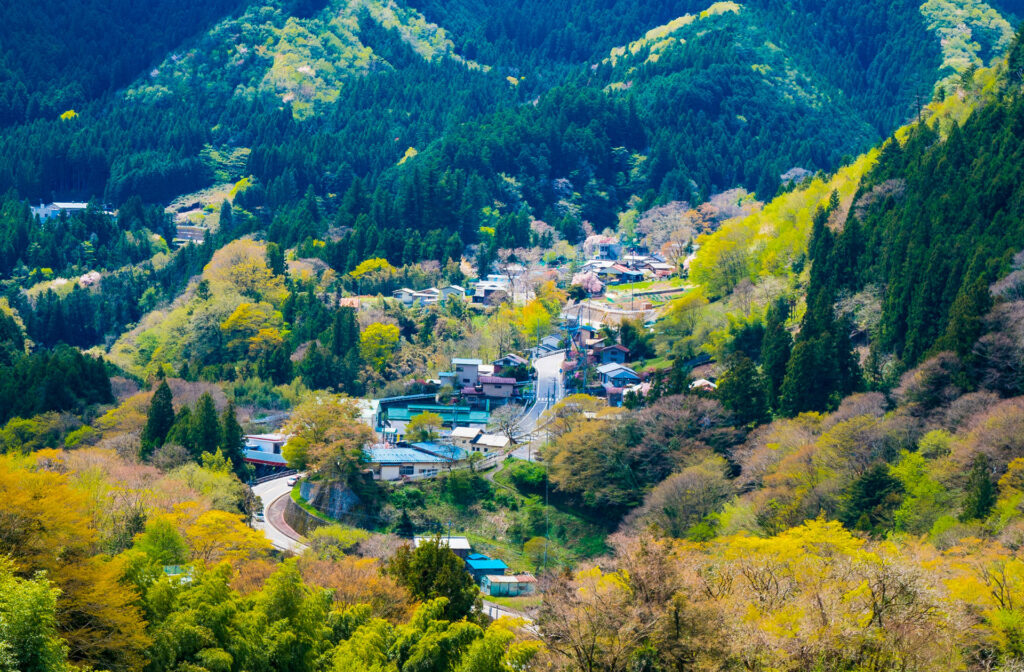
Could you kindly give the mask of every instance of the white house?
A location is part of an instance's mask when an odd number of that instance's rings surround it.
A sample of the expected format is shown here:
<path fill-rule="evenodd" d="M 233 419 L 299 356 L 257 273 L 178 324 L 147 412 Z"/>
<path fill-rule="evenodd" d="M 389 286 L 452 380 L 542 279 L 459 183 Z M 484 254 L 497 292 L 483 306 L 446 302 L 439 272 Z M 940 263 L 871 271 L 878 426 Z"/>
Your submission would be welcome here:
<path fill-rule="evenodd" d="M 59 216 L 61 211 L 65 211 L 69 213 L 85 211 L 88 206 L 88 202 L 53 202 L 53 203 L 31 207 L 31 211 L 33 215 L 37 215 L 41 220 L 47 220 Z"/>
<path fill-rule="evenodd" d="M 689 389 L 694 389 L 708 391 L 713 391 L 717 389 L 717 384 L 704 378 L 701 378 L 694 381 L 689 385 Z"/>
<path fill-rule="evenodd" d="M 507 436 L 498 434 L 481 434 L 471 443 L 471 450 L 474 452 L 480 452 L 487 453 L 503 451 L 509 447 L 510 441 Z"/>
<path fill-rule="evenodd" d="M 469 554 L 471 550 L 471 545 L 467 538 L 463 536 L 440 535 L 439 544 L 447 547 L 461 559 L 465 559 Z M 415 549 L 427 542 L 434 541 L 434 538 L 425 536 L 416 536 L 413 541 Z"/>
<path fill-rule="evenodd" d="M 467 449 L 471 448 L 473 443 L 481 436 L 482 430 L 478 428 L 468 427 L 457 427 L 452 429 L 451 433 L 446 437 L 448 441 L 454 445 Z"/>
<path fill-rule="evenodd" d="M 392 292 L 393 298 L 400 301 L 407 307 L 412 305 L 415 299 L 416 291 L 409 288 L 401 288 Z"/>

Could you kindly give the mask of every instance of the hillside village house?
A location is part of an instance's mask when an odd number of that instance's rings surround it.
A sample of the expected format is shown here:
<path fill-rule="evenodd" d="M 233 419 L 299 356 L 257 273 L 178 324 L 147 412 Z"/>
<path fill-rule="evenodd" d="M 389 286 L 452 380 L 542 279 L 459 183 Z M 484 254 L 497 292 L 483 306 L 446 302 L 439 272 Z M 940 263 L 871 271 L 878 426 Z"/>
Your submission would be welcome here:
<path fill-rule="evenodd" d="M 465 427 L 455 427 L 448 435 L 444 437 L 449 443 L 469 450 L 472 444 L 483 432 L 481 428 Z"/>
<path fill-rule="evenodd" d="M 598 367 L 596 371 L 600 374 L 602 384 L 610 384 L 619 387 L 623 387 L 640 382 L 641 378 L 637 373 L 630 368 L 622 364 L 610 363 Z"/>
<path fill-rule="evenodd" d="M 86 202 L 53 202 L 48 204 L 42 204 L 30 207 L 32 214 L 37 216 L 44 221 L 58 216 L 63 211 L 69 213 L 83 212 L 87 209 L 89 204 Z M 112 215 L 116 213 L 104 210 L 103 214 Z"/>
<path fill-rule="evenodd" d="M 514 394 L 516 381 L 514 378 L 494 376 L 479 376 L 478 383 L 483 395 L 490 398 L 501 399 L 510 399 Z"/>
<path fill-rule="evenodd" d="M 284 445 L 288 442 L 289 436 L 281 433 L 270 433 L 266 434 L 259 434 L 245 435 L 244 460 L 256 467 L 257 477 L 287 469 L 287 462 L 282 454 Z"/>
<path fill-rule="evenodd" d="M 510 445 L 511 441 L 507 436 L 499 434 L 481 434 L 476 440 L 472 442 L 470 449 L 474 452 L 492 453 L 506 450 Z"/>
<path fill-rule="evenodd" d="M 594 356 L 597 362 L 604 364 L 616 363 L 619 364 L 624 364 L 627 360 L 629 353 L 629 348 L 619 344 L 609 345 L 610 346 L 599 347 L 594 349 Z"/>
<path fill-rule="evenodd" d="M 451 444 L 473 452 L 482 453 L 500 452 L 506 449 L 510 444 L 508 437 L 498 434 L 487 434 L 481 428 L 457 427 L 448 435 L 443 438 Z"/>
<path fill-rule="evenodd" d="M 454 369 L 454 375 L 453 386 L 457 389 L 468 387 L 474 387 L 478 384 L 479 380 L 480 367 L 482 366 L 482 360 L 478 359 L 464 358 L 453 358 L 451 362 Z M 442 374 L 442 381 L 444 378 L 444 374 Z"/>
<path fill-rule="evenodd" d="M 561 338 L 555 334 L 543 337 L 538 345 L 530 351 L 535 358 L 543 357 L 550 354 L 553 354 L 563 349 L 561 346 Z"/>
<path fill-rule="evenodd" d="M 439 288 L 434 287 L 423 290 L 414 290 L 407 288 L 402 288 L 392 292 L 392 297 L 403 303 L 407 308 L 417 304 L 425 306 L 444 302 L 450 298 L 464 299 L 466 295 L 465 289 L 457 285 L 449 285 Z"/>
<path fill-rule="evenodd" d="M 537 579 L 528 573 L 518 575 L 484 575 L 480 582 L 481 590 L 484 594 L 494 597 L 511 597 L 534 594 L 536 587 Z"/>
<path fill-rule="evenodd" d="M 473 303 L 488 304 L 501 300 L 508 295 L 509 289 L 509 285 L 507 281 L 503 282 L 498 282 L 486 280 L 475 283 L 472 298 Z"/>
<path fill-rule="evenodd" d="M 364 449 L 364 456 L 371 469 L 375 480 L 396 481 L 405 478 L 425 478 L 435 476 L 444 469 L 453 468 L 464 462 L 469 452 L 457 446 L 427 442 L 411 444 L 403 444 L 396 447 L 376 446 Z"/>
<path fill-rule="evenodd" d="M 502 357 L 493 361 L 492 363 L 496 371 L 528 365 L 529 361 L 524 358 L 514 353 L 509 353 Z"/>
<path fill-rule="evenodd" d="M 495 559 L 479 553 L 471 554 L 466 557 L 466 568 L 478 584 L 484 576 L 491 575 L 502 575 L 509 569 L 508 565 L 499 559 Z"/>
<path fill-rule="evenodd" d="M 465 560 L 470 553 L 471 549 L 471 545 L 468 539 L 463 536 L 442 535 L 437 539 L 440 545 L 448 547 L 451 551 L 461 559 Z M 414 548 L 419 548 L 422 544 L 436 540 L 432 537 L 422 536 L 415 536 L 413 542 Z"/>
<path fill-rule="evenodd" d="M 598 367 L 597 370 L 600 375 L 601 383 L 610 406 L 618 406 L 622 405 L 625 388 L 640 382 L 641 378 L 635 371 L 621 364 L 610 363 Z"/>

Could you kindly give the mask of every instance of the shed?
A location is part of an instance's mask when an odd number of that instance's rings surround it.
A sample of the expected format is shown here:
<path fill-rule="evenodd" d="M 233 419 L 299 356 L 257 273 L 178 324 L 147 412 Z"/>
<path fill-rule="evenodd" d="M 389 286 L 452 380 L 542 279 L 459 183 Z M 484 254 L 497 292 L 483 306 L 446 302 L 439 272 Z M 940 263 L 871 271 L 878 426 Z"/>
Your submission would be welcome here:
<path fill-rule="evenodd" d="M 531 594 L 535 591 L 537 579 L 529 574 L 519 575 L 485 575 L 480 582 L 482 592 L 489 596 L 496 597 L 512 597 Z"/>

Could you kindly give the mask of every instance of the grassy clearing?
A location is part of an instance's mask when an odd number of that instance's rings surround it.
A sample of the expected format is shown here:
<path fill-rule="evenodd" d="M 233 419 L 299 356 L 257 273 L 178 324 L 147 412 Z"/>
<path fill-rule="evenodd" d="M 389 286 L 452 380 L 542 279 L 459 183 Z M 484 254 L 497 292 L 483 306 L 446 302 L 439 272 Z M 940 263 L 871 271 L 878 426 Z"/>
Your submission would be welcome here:
<path fill-rule="evenodd" d="M 514 611 L 525 612 L 541 607 L 543 599 L 541 595 L 533 595 L 513 597 L 496 597 L 487 595 L 482 593 L 482 599 Z"/>
<path fill-rule="evenodd" d="M 684 279 L 680 277 L 674 277 L 662 280 L 647 280 L 639 282 L 616 285 L 612 285 L 607 288 L 607 292 L 620 293 L 634 291 L 641 291 L 679 288 L 684 286 Z"/>

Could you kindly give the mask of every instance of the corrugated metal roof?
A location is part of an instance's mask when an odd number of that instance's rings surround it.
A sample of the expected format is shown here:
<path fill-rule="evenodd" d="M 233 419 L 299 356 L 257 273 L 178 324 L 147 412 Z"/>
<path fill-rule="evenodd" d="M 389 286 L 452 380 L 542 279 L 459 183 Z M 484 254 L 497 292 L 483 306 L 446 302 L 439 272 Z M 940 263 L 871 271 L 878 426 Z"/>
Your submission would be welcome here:
<path fill-rule="evenodd" d="M 445 463 L 449 460 L 411 448 L 366 448 L 363 452 L 368 462 L 379 464 L 427 463 Z"/>

